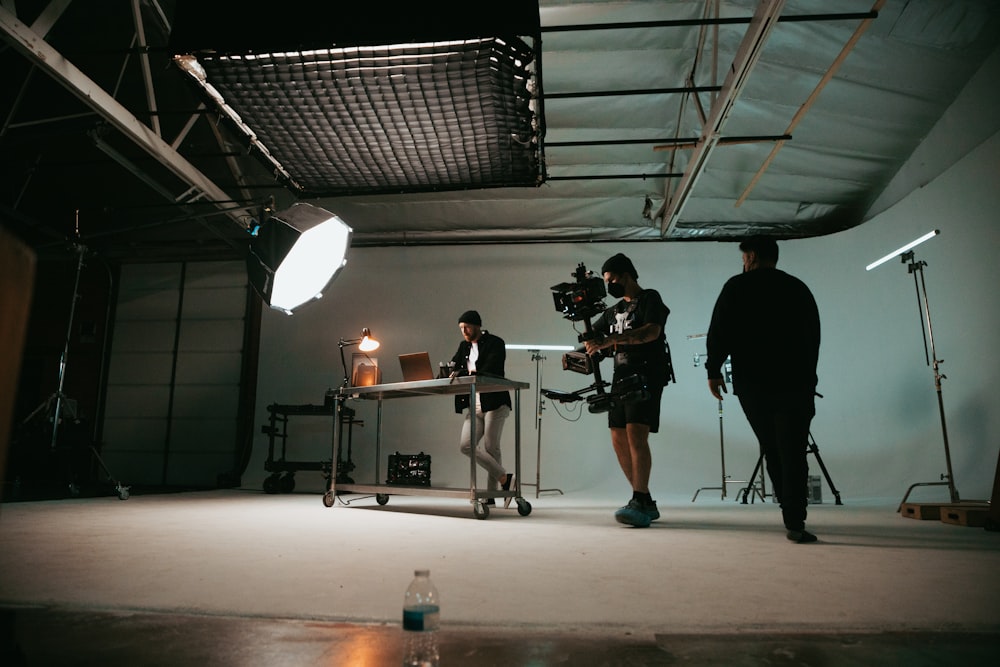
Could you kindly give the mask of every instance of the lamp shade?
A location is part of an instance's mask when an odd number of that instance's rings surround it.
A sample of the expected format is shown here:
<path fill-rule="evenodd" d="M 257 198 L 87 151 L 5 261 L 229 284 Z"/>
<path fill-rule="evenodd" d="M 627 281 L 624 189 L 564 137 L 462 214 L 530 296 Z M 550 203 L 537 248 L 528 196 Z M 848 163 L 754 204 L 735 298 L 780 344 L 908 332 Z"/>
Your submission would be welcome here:
<path fill-rule="evenodd" d="M 368 328 L 364 328 L 362 332 L 362 337 L 359 344 L 359 350 L 365 352 L 374 351 L 380 347 L 380 342 L 371 336 L 371 332 Z"/>
<path fill-rule="evenodd" d="M 294 309 L 307 302 L 320 297 L 324 289 L 329 285 L 346 263 L 346 256 L 351 243 L 352 229 L 335 214 L 309 204 L 299 203 L 284 211 L 276 213 L 262 223 L 257 235 L 252 242 L 247 261 L 248 277 L 254 288 L 270 307 L 291 314 Z"/>

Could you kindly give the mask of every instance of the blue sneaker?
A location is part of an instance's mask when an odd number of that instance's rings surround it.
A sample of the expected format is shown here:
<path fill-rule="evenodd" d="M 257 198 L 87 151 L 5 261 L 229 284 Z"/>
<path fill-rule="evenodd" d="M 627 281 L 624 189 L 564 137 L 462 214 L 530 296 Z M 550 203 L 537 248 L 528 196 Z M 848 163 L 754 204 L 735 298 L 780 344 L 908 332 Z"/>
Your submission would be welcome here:
<path fill-rule="evenodd" d="M 651 522 L 651 516 L 644 510 L 644 506 L 635 499 L 631 499 L 627 505 L 618 509 L 615 513 L 615 520 L 620 523 L 640 528 L 649 526 Z"/>

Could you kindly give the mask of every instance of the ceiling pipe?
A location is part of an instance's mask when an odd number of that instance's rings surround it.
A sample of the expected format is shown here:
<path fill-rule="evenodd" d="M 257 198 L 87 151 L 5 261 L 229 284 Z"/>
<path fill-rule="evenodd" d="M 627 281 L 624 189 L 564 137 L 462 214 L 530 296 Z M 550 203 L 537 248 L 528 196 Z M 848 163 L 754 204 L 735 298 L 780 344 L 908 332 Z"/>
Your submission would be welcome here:
<path fill-rule="evenodd" d="M 673 138 L 624 139 L 564 141 L 548 142 L 546 146 L 561 147 L 621 145 L 658 144 L 652 149 L 656 151 L 671 150 L 675 148 L 692 148 L 697 145 L 698 137 L 675 137 Z M 792 139 L 791 135 L 750 135 L 746 136 L 729 136 L 721 138 L 718 144 L 722 145 L 766 142 Z"/>
<path fill-rule="evenodd" d="M 606 23 L 572 24 L 553 26 L 541 26 L 540 31 L 544 33 L 590 31 L 597 30 L 640 29 L 662 27 L 675 27 L 735 25 L 751 23 L 754 19 L 750 17 L 720 17 L 716 16 L 692 19 L 675 19 Z M 848 19 L 854 19 L 875 18 L 871 12 L 847 12 L 845 13 L 827 13 L 792 15 L 780 17 L 778 22 L 797 22 L 838 21 Z"/>

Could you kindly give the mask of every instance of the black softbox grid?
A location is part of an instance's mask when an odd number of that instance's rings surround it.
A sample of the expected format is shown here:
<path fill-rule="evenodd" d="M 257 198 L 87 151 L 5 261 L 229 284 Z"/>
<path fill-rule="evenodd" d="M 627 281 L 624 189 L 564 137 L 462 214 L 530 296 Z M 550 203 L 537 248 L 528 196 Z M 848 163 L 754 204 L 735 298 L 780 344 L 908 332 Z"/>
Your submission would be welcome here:
<path fill-rule="evenodd" d="M 319 50 L 303 52 L 256 55 L 201 56 L 199 60 L 210 83 L 292 178 L 291 186 L 304 196 L 327 196 L 538 185 L 544 182 L 538 132 L 529 91 L 531 49 L 520 39 L 489 38 L 453 42 Z"/>

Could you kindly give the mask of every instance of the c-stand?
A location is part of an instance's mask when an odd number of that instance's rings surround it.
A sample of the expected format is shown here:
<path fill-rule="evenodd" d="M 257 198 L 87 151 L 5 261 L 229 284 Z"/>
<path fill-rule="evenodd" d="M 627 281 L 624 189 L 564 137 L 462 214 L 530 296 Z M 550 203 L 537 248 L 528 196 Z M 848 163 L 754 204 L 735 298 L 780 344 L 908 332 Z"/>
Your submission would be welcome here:
<path fill-rule="evenodd" d="M 55 454 L 61 424 L 64 418 L 77 419 L 76 401 L 66 396 L 63 390 L 77 303 L 79 299 L 79 287 L 84 261 L 88 248 L 79 241 L 79 211 L 77 211 L 76 227 L 77 239 L 72 245 L 72 249 L 77 255 L 77 261 L 73 291 L 65 339 L 59 362 L 57 390 L 49 396 L 21 422 L 22 426 L 29 424 L 44 411 L 46 418 L 51 419 L 52 427 L 50 442 L 50 453 Z M 130 494 L 130 487 L 122 485 L 120 481 L 115 479 L 92 443 L 87 446 L 109 479 L 114 482 L 116 492 L 121 500 L 126 500 Z M 71 478 L 69 486 L 71 493 L 75 494 L 78 488 Z"/>
<path fill-rule="evenodd" d="M 542 418 L 545 407 L 544 399 L 548 390 L 542 390 L 542 368 L 541 363 L 548 357 L 542 356 L 540 347 L 536 349 L 528 349 L 531 353 L 531 359 L 536 365 L 535 401 L 536 411 L 536 431 L 537 435 L 536 450 L 536 480 L 534 484 L 521 481 L 521 486 L 535 486 L 537 499 L 541 493 L 556 492 L 562 495 L 563 491 L 558 488 L 541 488 L 540 478 L 541 456 L 541 440 Z M 509 345 L 508 349 L 512 349 Z"/>
<path fill-rule="evenodd" d="M 721 500 L 725 500 L 727 491 L 727 484 L 747 484 L 747 482 L 740 480 L 733 480 L 726 474 L 725 459 L 724 431 L 723 428 L 723 401 L 719 398 L 718 403 L 721 472 L 720 487 L 702 487 L 696 490 L 692 500 L 694 502 L 702 490 L 720 490 L 721 494 Z M 724 380 L 731 385 L 731 364 L 728 359 L 723 365 Z M 693 363 L 695 367 L 700 367 L 701 354 L 695 353 L 693 359 Z M 707 337 L 707 334 L 698 334 L 688 336 L 689 340 Z M 749 484 L 745 489 L 751 488 Z M 755 489 L 755 492 L 760 492 Z"/>

